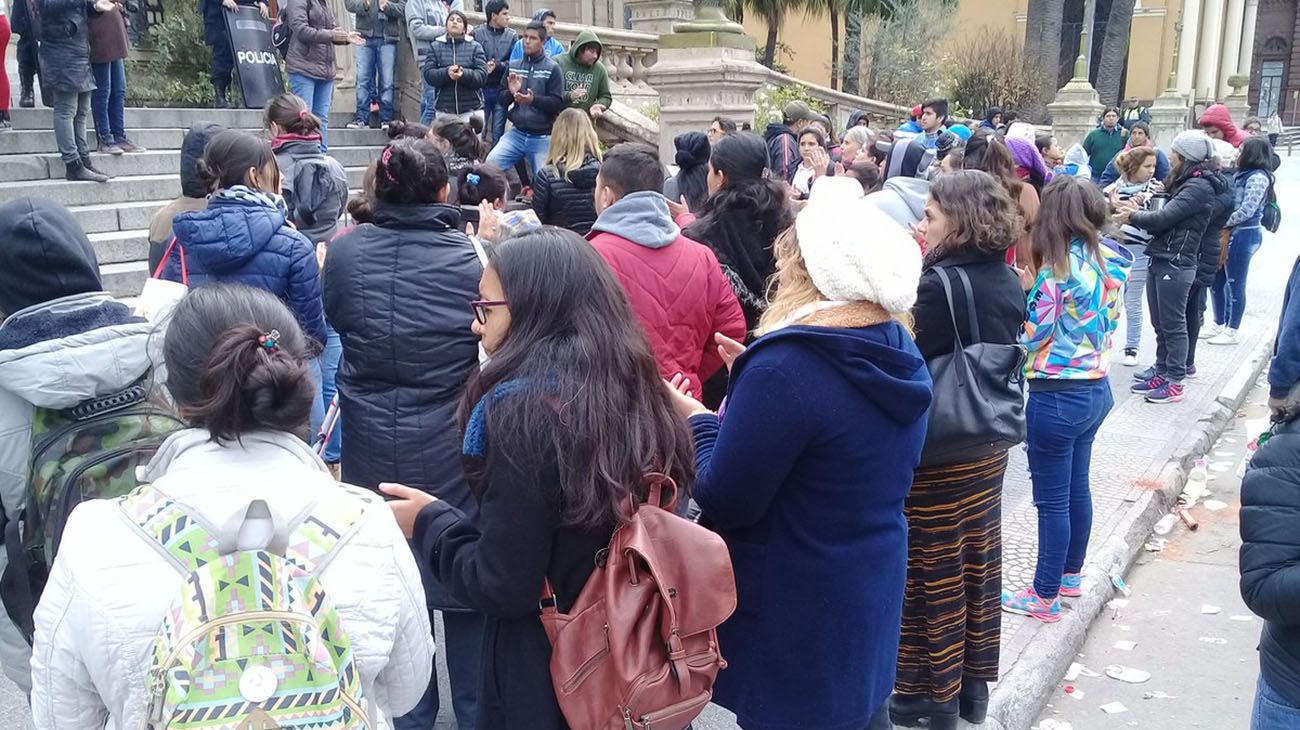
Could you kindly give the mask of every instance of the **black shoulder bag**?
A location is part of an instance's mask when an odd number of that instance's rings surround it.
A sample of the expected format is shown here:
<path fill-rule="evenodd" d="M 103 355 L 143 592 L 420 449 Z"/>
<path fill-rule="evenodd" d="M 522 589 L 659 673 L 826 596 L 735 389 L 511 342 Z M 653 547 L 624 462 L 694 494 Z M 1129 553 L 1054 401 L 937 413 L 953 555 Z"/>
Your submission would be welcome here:
<path fill-rule="evenodd" d="M 953 269 L 962 282 L 973 344 L 963 345 L 958 327 L 951 284 L 946 267 L 934 267 L 944 290 L 954 330 L 954 348 L 951 353 L 936 357 L 927 363 L 933 382 L 933 399 L 930 411 L 926 443 L 920 465 L 929 467 L 973 461 L 1008 449 L 1024 441 L 1026 432 L 1023 368 L 1026 355 L 1026 349 L 1020 344 L 994 344 L 981 342 L 971 282 L 962 268 Z"/>

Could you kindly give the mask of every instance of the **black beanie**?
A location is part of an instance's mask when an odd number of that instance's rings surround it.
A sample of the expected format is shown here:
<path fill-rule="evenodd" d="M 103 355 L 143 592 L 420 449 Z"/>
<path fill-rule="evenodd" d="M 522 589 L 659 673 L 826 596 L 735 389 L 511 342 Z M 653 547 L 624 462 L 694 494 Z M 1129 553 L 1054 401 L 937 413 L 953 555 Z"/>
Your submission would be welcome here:
<path fill-rule="evenodd" d="M 70 212 L 58 203 L 44 198 L 24 197 L 0 205 L 0 312 L 7 316 L 31 306 L 75 294 L 103 291 L 97 261 L 92 245 Z"/>
<path fill-rule="evenodd" d="M 206 184 L 200 180 L 196 170 L 198 160 L 202 158 L 208 142 L 225 129 L 222 125 L 213 122 L 201 121 L 194 124 L 186 133 L 183 140 L 180 157 L 180 177 L 183 196 L 193 198 L 204 198 L 211 192 Z"/>
<path fill-rule="evenodd" d="M 484 10 L 486 17 L 490 20 L 509 6 L 506 0 L 489 0 L 484 6 Z"/>
<path fill-rule="evenodd" d="M 701 166 L 707 163 L 710 159 L 711 147 L 706 135 L 699 132 L 687 132 L 674 137 L 675 152 L 675 163 L 680 168 L 691 168 Z"/>

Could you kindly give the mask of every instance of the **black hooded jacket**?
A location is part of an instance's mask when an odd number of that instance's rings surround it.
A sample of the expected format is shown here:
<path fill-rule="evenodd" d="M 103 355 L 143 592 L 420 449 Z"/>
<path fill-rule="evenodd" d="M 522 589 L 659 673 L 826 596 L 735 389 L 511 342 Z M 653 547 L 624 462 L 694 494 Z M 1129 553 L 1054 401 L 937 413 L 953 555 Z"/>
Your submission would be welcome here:
<path fill-rule="evenodd" d="M 33 305 L 76 294 L 103 291 L 94 249 L 84 232 L 68 210 L 58 203 L 48 199 L 23 197 L 0 205 L 0 290 L 0 319 Z"/>
<path fill-rule="evenodd" d="M 210 140 L 225 129 L 222 125 L 212 122 L 200 122 L 194 124 L 184 136 L 180 153 L 179 177 L 181 184 L 181 196 L 159 210 L 151 219 L 149 231 L 149 271 L 155 271 L 172 237 L 172 221 L 178 213 L 205 210 L 208 187 L 198 176 L 197 164 Z"/>
<path fill-rule="evenodd" d="M 1159 211 L 1134 211 L 1129 221 L 1132 226 L 1143 229 L 1154 235 L 1146 254 L 1152 259 L 1166 262 L 1180 269 L 1199 268 L 1202 242 L 1213 214 L 1216 191 L 1214 181 L 1220 174 L 1208 163 L 1200 163 L 1183 173 L 1182 179 L 1171 185 L 1172 197 Z"/>

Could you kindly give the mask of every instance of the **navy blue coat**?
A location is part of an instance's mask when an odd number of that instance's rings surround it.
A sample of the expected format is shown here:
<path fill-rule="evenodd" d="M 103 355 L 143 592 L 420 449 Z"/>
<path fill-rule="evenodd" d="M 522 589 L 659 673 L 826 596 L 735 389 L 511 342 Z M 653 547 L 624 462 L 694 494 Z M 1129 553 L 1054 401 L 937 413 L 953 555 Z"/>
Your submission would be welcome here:
<path fill-rule="evenodd" d="M 697 452 L 697 478 L 694 494 L 706 522 L 723 536 L 731 553 L 739 598 L 737 612 L 720 629 L 721 649 L 730 666 L 719 675 L 714 701 L 734 711 L 746 730 L 834 730 L 865 728 L 893 690 L 907 560 L 907 525 L 902 510 L 925 439 L 932 386 L 925 362 L 902 325 L 891 322 L 855 329 L 792 326 L 757 339 L 735 363 L 724 415 L 698 415 L 690 420 Z"/>
<path fill-rule="evenodd" d="M 173 232 L 184 251 L 189 286 L 220 282 L 241 283 L 267 290 L 282 299 L 293 311 L 307 335 L 322 344 L 326 339 L 326 328 L 323 310 L 320 271 L 313 245 L 299 232 L 287 225 L 284 212 L 252 201 L 213 196 L 206 210 L 179 214 L 173 221 Z M 172 251 L 161 278 L 181 282 L 180 251 Z"/>

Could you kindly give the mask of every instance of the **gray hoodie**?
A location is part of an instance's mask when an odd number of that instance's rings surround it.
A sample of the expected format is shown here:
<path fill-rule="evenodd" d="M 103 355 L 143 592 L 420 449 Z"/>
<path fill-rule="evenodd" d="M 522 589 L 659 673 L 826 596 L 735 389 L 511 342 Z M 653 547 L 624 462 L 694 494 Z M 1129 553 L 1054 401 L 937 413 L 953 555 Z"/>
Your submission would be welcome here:
<path fill-rule="evenodd" d="M 924 209 L 929 193 L 930 184 L 927 180 L 899 176 L 887 179 L 880 190 L 867 196 L 865 200 L 906 228 L 918 224 L 924 215 Z"/>
<path fill-rule="evenodd" d="M 63 409 L 125 389 L 144 375 L 150 366 L 148 347 L 154 324 L 131 316 L 129 308 L 106 293 L 92 292 L 64 297 L 23 309 L 0 323 L 0 347 L 11 346 L 0 350 L 0 502 L 7 516 L 16 517 L 24 505 L 31 451 L 31 427 L 34 408 Z M 29 664 L 31 649 L 5 612 L 0 610 L 0 661 L 6 675 L 27 693 L 31 688 Z M 7 564 L 7 555 L 0 549 L 0 572 Z"/>
<path fill-rule="evenodd" d="M 407 0 L 404 13 L 413 49 L 418 63 L 422 66 L 424 57 L 431 49 L 431 43 L 446 33 L 446 19 L 450 10 L 464 10 L 464 0 L 457 0 L 447 3 L 442 0 Z"/>
<path fill-rule="evenodd" d="M 666 247 L 680 237 L 680 230 L 671 217 L 666 200 L 662 194 L 650 190 L 628 194 L 601 212 L 591 228 L 591 233 L 606 232 L 645 247 L 655 249 Z"/>

